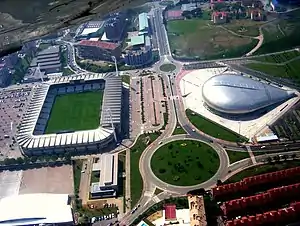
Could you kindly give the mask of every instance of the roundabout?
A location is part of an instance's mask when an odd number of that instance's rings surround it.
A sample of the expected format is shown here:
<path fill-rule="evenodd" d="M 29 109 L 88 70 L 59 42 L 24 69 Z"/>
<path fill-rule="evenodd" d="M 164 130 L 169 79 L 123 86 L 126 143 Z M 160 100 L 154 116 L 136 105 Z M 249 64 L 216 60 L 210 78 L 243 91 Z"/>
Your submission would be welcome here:
<path fill-rule="evenodd" d="M 216 151 L 212 147 L 205 143 L 193 140 L 178 140 L 167 143 L 156 150 L 151 159 L 151 168 L 154 175 L 162 181 L 168 184 L 178 186 L 191 186 L 195 185 L 200 184 L 212 178 L 217 172 L 219 168 L 220 164 L 220 159 Z"/>
<path fill-rule="evenodd" d="M 176 66 L 175 65 L 170 63 L 165 63 L 167 64 L 162 64 L 159 68 L 161 71 L 166 72 L 171 72 L 175 70 L 176 68 Z"/>

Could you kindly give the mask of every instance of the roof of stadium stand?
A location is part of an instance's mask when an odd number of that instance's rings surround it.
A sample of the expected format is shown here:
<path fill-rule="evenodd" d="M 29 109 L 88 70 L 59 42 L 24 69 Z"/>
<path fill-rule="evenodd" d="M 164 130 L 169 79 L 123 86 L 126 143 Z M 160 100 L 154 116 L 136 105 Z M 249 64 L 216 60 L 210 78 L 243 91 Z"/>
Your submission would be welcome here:
<path fill-rule="evenodd" d="M 0 200 L 0 226 L 27 225 L 35 225 L 51 223 L 68 223 L 73 222 L 73 217 L 71 208 L 69 202 L 69 196 L 66 194 L 54 194 L 38 193 L 36 194 L 29 194 L 10 196 L 4 198 Z"/>
<path fill-rule="evenodd" d="M 148 29 L 149 25 L 148 24 L 148 18 L 147 13 L 143 13 L 139 14 L 139 31 L 143 31 L 144 29 Z"/>
<path fill-rule="evenodd" d="M 131 37 L 130 45 L 133 46 L 140 45 L 144 45 L 145 43 L 145 39 L 144 35 L 139 35 Z"/>
<path fill-rule="evenodd" d="M 102 141 L 109 137 L 113 134 L 113 130 L 111 127 L 111 121 L 114 123 L 121 123 L 122 87 L 122 82 L 121 77 L 113 76 L 109 77 L 110 73 L 103 76 L 100 74 L 89 74 L 85 75 L 80 75 L 61 77 L 51 80 L 42 84 L 35 88 L 30 104 L 24 117 L 17 135 L 18 144 L 23 148 L 31 148 L 56 147 L 68 145 L 85 144 Z M 100 125 L 97 129 L 55 134 L 34 135 L 33 133 L 49 89 L 51 85 L 67 83 L 73 80 L 82 80 L 88 81 L 100 79 L 105 79 L 105 85 L 101 116 Z"/>
<path fill-rule="evenodd" d="M 222 74 L 220 75 L 214 76 L 209 79 L 203 84 L 202 91 L 202 95 L 205 102 L 208 106 L 220 112 L 231 114 L 243 114 L 252 112 L 280 102 L 288 99 L 295 95 L 293 91 L 289 91 L 258 81 L 252 79 L 247 77 L 233 74 Z"/>

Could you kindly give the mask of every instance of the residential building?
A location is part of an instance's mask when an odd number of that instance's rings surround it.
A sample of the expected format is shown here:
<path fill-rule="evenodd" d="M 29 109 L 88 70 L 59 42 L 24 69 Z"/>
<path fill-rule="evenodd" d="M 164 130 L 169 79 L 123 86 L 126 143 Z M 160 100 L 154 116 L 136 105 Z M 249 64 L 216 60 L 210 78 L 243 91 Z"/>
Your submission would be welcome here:
<path fill-rule="evenodd" d="M 138 17 L 139 23 L 139 34 L 148 34 L 149 30 L 149 26 L 148 17 L 147 13 L 141 13 L 141 15 L 140 13 Z"/>
<path fill-rule="evenodd" d="M 92 183 L 91 186 L 90 192 L 92 200 L 93 199 L 97 198 L 110 197 L 115 197 L 118 187 L 118 159 L 117 155 L 109 154 L 102 154 L 100 157 L 98 162 L 93 164 L 93 172 L 99 172 L 99 182 Z"/>
<path fill-rule="evenodd" d="M 18 54 L 16 51 L 15 53 L 9 54 L 9 55 L 2 58 L 2 63 L 4 63 L 9 69 L 13 69 L 18 62 L 19 60 Z M 1 65 L 1 60 L 0 63 Z"/>
<path fill-rule="evenodd" d="M 191 11 L 196 9 L 197 8 L 197 4 L 195 3 L 189 3 L 187 4 L 182 4 L 181 9 L 181 11 Z"/>
<path fill-rule="evenodd" d="M 190 221 L 192 226 L 207 226 L 206 214 L 205 213 L 204 201 L 203 196 L 192 195 L 188 195 L 189 208 L 190 212 Z"/>
<path fill-rule="evenodd" d="M 121 48 L 120 44 L 101 41 L 95 41 L 83 40 L 76 45 L 78 52 L 79 57 L 86 59 L 95 60 L 95 61 L 99 60 L 108 61 L 112 61 L 112 56 L 116 57 L 117 60 L 121 59 L 120 58 L 121 52 Z"/>
<path fill-rule="evenodd" d="M 214 24 L 223 24 L 228 22 L 228 13 L 226 12 L 218 12 L 216 11 L 212 13 L 212 17 L 211 21 L 212 20 Z"/>
<path fill-rule="evenodd" d="M 127 49 L 124 55 L 124 60 L 127 65 L 140 66 L 142 66 L 151 62 L 152 60 L 152 50 L 150 38 L 147 35 L 146 37 L 142 36 L 135 36 L 131 38 L 131 42 L 130 43 L 131 47 Z"/>
<path fill-rule="evenodd" d="M 62 66 L 60 56 L 60 47 L 58 46 L 50 46 L 50 47 L 39 52 L 36 58 L 36 65 L 31 64 L 31 67 L 34 66 L 36 67 L 39 66 L 40 70 L 46 74 L 58 73 L 62 71 Z"/>
<path fill-rule="evenodd" d="M 11 74 L 8 68 L 5 64 L 0 64 L 0 87 L 4 87 L 8 85 L 9 85 L 9 84 L 11 80 Z"/>
<path fill-rule="evenodd" d="M 254 9 L 250 10 L 250 16 L 251 20 L 258 21 L 262 21 L 266 19 L 266 17 L 264 11 L 260 9 Z"/>

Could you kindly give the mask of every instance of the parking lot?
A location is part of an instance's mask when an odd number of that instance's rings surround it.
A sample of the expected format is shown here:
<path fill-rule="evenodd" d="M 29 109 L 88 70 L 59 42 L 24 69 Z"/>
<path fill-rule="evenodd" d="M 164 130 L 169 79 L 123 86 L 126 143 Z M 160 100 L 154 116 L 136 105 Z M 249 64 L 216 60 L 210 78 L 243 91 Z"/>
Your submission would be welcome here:
<path fill-rule="evenodd" d="M 73 194 L 73 173 L 71 165 L 65 165 L 57 167 L 46 167 L 35 169 L 24 170 L 22 175 L 22 179 L 20 185 L 19 194 L 40 193 L 44 193 L 67 194 Z"/>
<path fill-rule="evenodd" d="M 12 90 L 4 90 L 0 91 L 0 124 L 0 159 L 4 159 L 6 157 L 19 157 L 21 154 L 16 144 L 15 137 L 14 138 L 18 126 L 22 118 L 25 113 L 27 105 L 30 99 L 31 91 L 32 90 L 31 86 L 27 85 L 29 87 L 25 87 Z"/>
<path fill-rule="evenodd" d="M 162 85 L 160 78 L 156 76 L 144 76 L 143 78 L 142 76 L 143 84 L 143 88 L 144 110 L 145 120 L 144 127 L 144 131 L 148 131 L 153 129 L 163 123 L 163 114 L 164 110 L 162 101 L 166 100 L 163 96 Z"/>

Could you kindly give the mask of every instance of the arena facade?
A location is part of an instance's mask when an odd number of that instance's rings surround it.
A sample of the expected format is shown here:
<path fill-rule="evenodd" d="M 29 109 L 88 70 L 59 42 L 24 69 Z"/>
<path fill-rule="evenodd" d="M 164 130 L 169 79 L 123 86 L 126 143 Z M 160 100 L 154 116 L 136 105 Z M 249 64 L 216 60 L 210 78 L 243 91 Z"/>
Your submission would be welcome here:
<path fill-rule="evenodd" d="M 111 143 L 116 141 L 116 134 L 121 132 L 122 93 L 122 82 L 121 77 L 115 76 L 104 76 L 100 74 L 87 74 L 85 75 L 79 75 L 64 77 L 60 77 L 43 83 L 35 87 L 31 99 L 31 101 L 24 116 L 17 134 L 17 141 L 23 153 L 27 155 L 38 155 L 69 152 L 78 154 L 93 151 L 99 151 L 107 146 Z M 73 131 L 66 131 L 49 134 L 45 134 L 45 130 L 47 125 L 56 96 L 71 93 L 78 93 L 91 91 L 96 90 L 104 90 L 101 115 L 99 127 L 91 130 Z"/>

